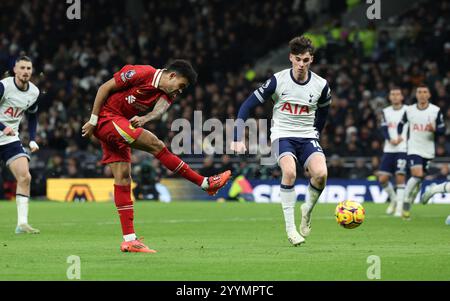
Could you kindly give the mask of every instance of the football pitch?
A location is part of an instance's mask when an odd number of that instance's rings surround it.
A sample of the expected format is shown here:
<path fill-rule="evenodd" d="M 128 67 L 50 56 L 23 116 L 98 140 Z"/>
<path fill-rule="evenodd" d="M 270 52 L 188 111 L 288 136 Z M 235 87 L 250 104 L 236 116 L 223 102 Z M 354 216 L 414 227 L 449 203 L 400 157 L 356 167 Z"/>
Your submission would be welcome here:
<path fill-rule="evenodd" d="M 119 246 L 122 239 L 118 217 L 113 203 L 71 203 L 31 202 L 30 207 L 30 223 L 43 232 L 38 235 L 15 235 L 16 207 L 15 202 L 0 202 L 0 280 L 67 280 L 67 271 L 73 262 L 68 261 L 69 256 L 74 255 L 80 258 L 81 280 L 156 280 L 173 281 L 212 280 L 216 281 L 233 280 L 368 280 L 368 269 L 370 276 L 374 264 L 372 255 L 379 256 L 379 275 L 382 280 L 450 280 L 450 226 L 445 225 L 445 219 L 450 213 L 450 205 L 415 205 L 412 209 L 412 220 L 408 222 L 384 214 L 386 206 L 369 203 L 363 204 L 366 209 L 366 221 L 358 228 L 350 230 L 339 227 L 334 220 L 334 204 L 318 204 L 313 212 L 312 231 L 305 244 L 299 247 L 292 247 L 286 237 L 280 204 L 181 202 L 168 203 L 138 202 L 135 207 L 135 225 L 138 236 L 144 236 L 146 245 L 157 250 L 157 254 L 120 253 Z M 297 207 L 297 222 L 301 210 Z"/>

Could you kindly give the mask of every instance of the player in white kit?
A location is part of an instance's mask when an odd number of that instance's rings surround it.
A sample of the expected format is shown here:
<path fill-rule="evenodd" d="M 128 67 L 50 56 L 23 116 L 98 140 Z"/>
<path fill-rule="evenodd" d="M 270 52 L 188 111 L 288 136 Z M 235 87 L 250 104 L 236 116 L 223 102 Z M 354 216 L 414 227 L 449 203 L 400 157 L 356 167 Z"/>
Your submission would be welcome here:
<path fill-rule="evenodd" d="M 434 183 L 426 187 L 425 191 L 421 197 L 421 203 L 425 205 L 426 205 L 433 196 L 438 193 L 450 193 L 450 180 L 439 184 Z M 446 220 L 446 224 L 450 226 L 450 215 L 449 215 Z"/>
<path fill-rule="evenodd" d="M 402 216 L 405 220 L 409 220 L 411 204 L 415 199 L 421 188 L 421 184 L 428 170 L 430 161 L 435 158 L 435 135 L 445 134 L 445 125 L 443 115 L 439 107 L 429 102 L 431 95 L 428 87 L 423 85 L 417 88 L 416 92 L 417 104 L 408 107 L 401 121 L 398 126 L 398 134 L 402 134 L 404 124 L 409 123 L 409 136 L 407 146 L 408 161 L 410 169 L 411 176 L 406 185 Z"/>
<path fill-rule="evenodd" d="M 37 99 L 40 93 L 38 88 L 30 81 L 33 70 L 31 59 L 25 56 L 17 58 L 14 70 L 15 76 L 5 78 L 0 81 L 0 158 L 11 171 L 17 181 L 16 198 L 18 216 L 18 220 L 16 230 L 17 234 L 25 233 L 36 234 L 40 233 L 40 231 L 31 227 L 28 222 L 28 206 L 30 194 L 30 188 L 31 176 L 29 170 L 29 162 L 30 157 L 24 149 L 19 138 L 19 126 L 24 113 L 28 112 L 28 122 L 30 138 L 29 146 L 32 153 L 40 149 L 35 141 L 37 122 Z"/>
<path fill-rule="evenodd" d="M 450 181 L 447 181 L 440 184 L 436 184 L 434 183 L 426 187 L 425 191 L 421 197 L 421 203 L 426 204 L 427 204 L 431 197 L 438 193 L 450 193 Z"/>
<path fill-rule="evenodd" d="M 292 64 L 292 68 L 278 72 L 268 80 L 247 99 L 240 108 L 238 115 L 238 120 L 246 120 L 249 116 L 250 110 L 270 99 L 274 101 L 273 112 L 273 125 L 271 129 L 271 139 L 282 174 L 281 188 L 280 193 L 288 240 L 295 246 L 302 244 L 311 231 L 311 213 L 326 184 L 327 174 L 327 169 L 325 157 L 319 142 L 319 135 L 325 124 L 331 98 L 330 89 L 326 80 L 313 72 L 309 70 L 313 59 L 314 49 L 310 40 L 304 37 L 296 37 L 289 42 L 290 52 L 289 58 Z M 302 165 L 308 172 L 311 178 L 307 191 L 305 203 L 301 207 L 302 215 L 300 229 L 300 233 L 296 230 L 295 217 L 295 207 L 297 196 L 294 187 L 296 176 L 296 163 Z M 237 131 L 236 141 L 231 144 L 231 149 L 238 152 L 246 151 L 246 147 L 242 139 L 242 131 Z"/>
<path fill-rule="evenodd" d="M 390 215 L 393 214 L 400 218 L 402 214 L 403 201 L 406 177 L 407 155 L 406 132 L 405 130 L 401 136 L 397 135 L 397 127 L 405 112 L 407 106 L 403 104 L 403 96 L 400 88 L 395 87 L 390 89 L 389 98 L 391 105 L 383 109 L 381 128 L 385 139 L 384 152 L 381 162 L 378 174 L 378 179 L 382 187 L 388 194 L 391 202 L 387 209 L 386 213 Z M 390 177 L 395 174 L 396 191 L 390 181 Z"/>

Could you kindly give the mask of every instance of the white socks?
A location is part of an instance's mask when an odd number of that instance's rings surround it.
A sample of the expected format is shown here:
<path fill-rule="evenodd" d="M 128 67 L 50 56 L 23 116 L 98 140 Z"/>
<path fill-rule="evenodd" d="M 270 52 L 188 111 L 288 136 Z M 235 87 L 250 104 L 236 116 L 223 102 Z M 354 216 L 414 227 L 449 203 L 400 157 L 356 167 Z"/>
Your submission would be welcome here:
<path fill-rule="evenodd" d="M 395 203 L 397 199 L 396 194 L 394 190 L 394 188 L 392 184 L 388 181 L 384 186 L 382 185 L 383 188 L 387 193 L 391 202 L 391 203 Z"/>
<path fill-rule="evenodd" d="M 323 190 L 320 190 L 313 186 L 312 185 L 310 182 L 307 189 L 307 193 L 305 199 L 305 206 L 308 210 L 308 214 L 310 214 L 321 194 Z"/>
<path fill-rule="evenodd" d="M 406 185 L 404 201 L 405 201 L 403 205 L 405 210 L 409 210 L 411 205 L 414 201 L 417 194 L 420 190 L 420 185 L 422 181 L 422 179 L 417 177 L 411 177 L 408 181 Z"/>
<path fill-rule="evenodd" d="M 23 195 L 17 194 L 16 196 L 16 200 L 18 216 L 18 225 L 24 224 L 28 224 L 28 209 L 29 197 Z"/>
<path fill-rule="evenodd" d="M 292 186 L 281 184 L 280 194 L 281 198 L 281 202 L 283 210 L 286 227 L 286 232 L 296 231 L 295 218 L 295 208 L 297 197 L 293 184 Z M 320 196 L 323 190 L 319 190 L 313 186 L 312 187 L 311 182 L 308 187 L 305 199 L 305 205 L 308 210 L 308 214 L 311 212 Z"/>
<path fill-rule="evenodd" d="M 137 235 L 136 237 L 135 233 L 131 233 L 133 234 L 124 235 L 123 237 L 125 242 L 126 241 L 127 242 L 132 241 L 137 239 Z"/>
<path fill-rule="evenodd" d="M 396 190 L 396 197 L 395 202 L 396 200 L 396 215 L 401 215 L 402 213 L 403 207 L 403 203 L 405 192 L 405 185 L 403 184 L 398 184 Z"/>
<path fill-rule="evenodd" d="M 291 186 L 281 184 L 280 194 L 282 207 L 285 221 L 286 225 L 286 232 L 288 233 L 296 230 L 295 219 L 294 215 L 295 209 L 295 205 L 297 200 L 297 196 L 293 185 Z"/>
<path fill-rule="evenodd" d="M 209 177 L 204 177 L 204 179 L 201 185 L 201 188 L 205 190 L 209 187 L 208 178 Z"/>

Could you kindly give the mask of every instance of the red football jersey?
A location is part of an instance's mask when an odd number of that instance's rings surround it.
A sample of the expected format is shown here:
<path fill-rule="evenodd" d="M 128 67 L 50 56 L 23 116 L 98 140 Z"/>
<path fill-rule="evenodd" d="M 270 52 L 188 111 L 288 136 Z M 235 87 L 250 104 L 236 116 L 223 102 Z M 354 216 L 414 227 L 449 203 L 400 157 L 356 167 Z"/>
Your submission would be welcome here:
<path fill-rule="evenodd" d="M 163 69 L 156 69 L 148 65 L 126 65 L 121 70 L 114 74 L 115 83 L 120 90 L 110 95 L 102 107 L 100 113 L 103 116 L 111 114 L 119 115 L 129 119 L 135 116 L 148 111 L 155 105 L 158 99 L 163 97 L 170 105 L 172 101 L 167 94 L 158 88 L 160 80 L 162 75 Z"/>

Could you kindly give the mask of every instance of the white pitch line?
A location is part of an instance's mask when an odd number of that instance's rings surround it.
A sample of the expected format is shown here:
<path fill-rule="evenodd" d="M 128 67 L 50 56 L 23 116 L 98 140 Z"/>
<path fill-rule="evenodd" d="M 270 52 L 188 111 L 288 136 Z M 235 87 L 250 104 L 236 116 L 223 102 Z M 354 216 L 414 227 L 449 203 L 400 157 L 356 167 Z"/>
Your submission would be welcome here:
<path fill-rule="evenodd" d="M 281 220 L 281 218 L 256 218 L 234 217 L 236 218 L 214 219 L 176 219 L 140 221 L 135 221 L 135 224 L 168 224 L 191 223 L 201 223 L 234 222 L 276 222 Z M 54 226 L 71 227 L 78 226 L 82 223 L 84 224 L 107 225 L 114 225 L 119 224 L 119 221 L 92 222 L 82 221 L 79 222 L 75 221 L 71 222 L 53 223 L 39 223 L 35 226 Z M 366 215 L 366 220 L 371 219 L 384 219 L 401 220 L 401 218 L 385 215 Z M 335 220 L 334 216 L 313 216 L 312 220 Z M 420 219 L 429 218 L 444 218 L 443 216 L 437 215 L 420 215 L 419 217 Z M 0 224 L 0 228 L 15 228 L 8 224 Z"/>

